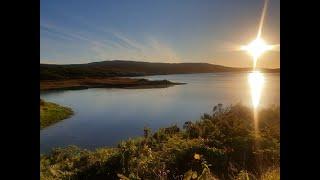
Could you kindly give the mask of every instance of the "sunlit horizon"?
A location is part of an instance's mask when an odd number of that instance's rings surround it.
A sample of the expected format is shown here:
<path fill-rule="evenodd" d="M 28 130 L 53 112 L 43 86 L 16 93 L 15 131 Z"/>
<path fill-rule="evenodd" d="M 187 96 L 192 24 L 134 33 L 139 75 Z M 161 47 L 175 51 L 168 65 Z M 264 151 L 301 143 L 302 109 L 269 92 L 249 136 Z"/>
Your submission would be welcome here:
<path fill-rule="evenodd" d="M 250 67 L 252 63 L 245 54 L 236 50 L 239 44 L 247 41 L 250 36 L 256 32 L 256 26 L 259 22 L 263 1 L 225 1 L 211 0 L 204 3 L 194 0 L 183 2 L 165 0 L 153 2 L 143 0 L 136 2 L 126 0 L 122 1 L 88 1 L 80 0 L 75 3 L 71 1 L 56 1 L 42 0 L 40 6 L 41 10 L 40 23 L 40 62 L 52 64 L 77 64 L 110 60 L 126 60 L 171 63 L 208 63 L 231 67 Z M 273 44 L 278 43 L 280 39 L 280 2 L 270 0 L 268 12 L 265 23 L 269 25 L 263 28 L 264 40 Z M 260 68 L 280 68 L 280 57 L 277 51 L 263 56 L 259 62 Z"/>
<path fill-rule="evenodd" d="M 263 73 L 260 72 L 256 70 L 258 61 L 262 56 L 262 55 L 276 47 L 279 47 L 279 44 L 271 45 L 264 41 L 262 37 L 262 32 L 266 14 L 269 0 L 264 0 L 264 4 L 258 28 L 258 30 L 256 38 L 246 45 L 241 46 L 240 50 L 245 51 L 250 55 L 253 63 L 252 67 L 253 71 L 252 72 L 248 74 L 248 80 L 250 88 L 251 94 L 251 98 L 253 110 L 253 117 L 255 130 L 255 134 L 259 136 L 259 120 L 258 113 L 260 101 L 262 94 L 263 87 L 265 82 Z"/>

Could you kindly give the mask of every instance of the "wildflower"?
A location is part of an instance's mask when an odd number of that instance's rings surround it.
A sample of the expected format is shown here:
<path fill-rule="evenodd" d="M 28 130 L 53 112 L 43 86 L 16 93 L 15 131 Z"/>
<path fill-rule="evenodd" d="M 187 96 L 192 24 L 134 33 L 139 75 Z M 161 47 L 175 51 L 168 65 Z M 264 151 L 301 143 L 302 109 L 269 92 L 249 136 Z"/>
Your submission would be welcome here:
<path fill-rule="evenodd" d="M 196 153 L 194 155 L 194 159 L 200 160 L 200 155 Z"/>

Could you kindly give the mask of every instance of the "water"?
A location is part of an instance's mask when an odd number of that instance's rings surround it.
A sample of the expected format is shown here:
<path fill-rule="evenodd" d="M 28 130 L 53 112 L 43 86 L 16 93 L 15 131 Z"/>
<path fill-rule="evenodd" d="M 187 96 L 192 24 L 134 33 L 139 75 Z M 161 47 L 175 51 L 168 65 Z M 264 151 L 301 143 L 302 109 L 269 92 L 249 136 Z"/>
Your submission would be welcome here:
<path fill-rule="evenodd" d="M 47 152 L 54 147 L 64 147 L 70 145 L 76 145 L 83 148 L 90 149 L 106 146 L 115 146 L 121 140 L 143 135 L 143 128 L 147 126 L 154 130 L 174 124 L 181 126 L 186 121 L 193 121 L 198 120 L 203 113 L 211 112 L 213 106 L 219 103 L 226 105 L 234 104 L 240 102 L 251 107 L 251 98 L 247 75 L 246 73 L 210 73 L 206 74 L 191 74 L 169 75 L 154 76 L 144 77 L 152 80 L 161 79 L 166 79 L 175 82 L 184 82 L 189 84 L 157 89 L 95 89 L 60 91 L 43 93 L 40 95 L 44 100 L 71 107 L 76 114 L 70 118 L 46 128 L 40 131 L 40 151 L 43 153 Z M 280 105 L 280 77 L 279 73 L 264 73 L 265 82 L 260 103 L 260 106 L 267 107 L 274 104 Z"/>

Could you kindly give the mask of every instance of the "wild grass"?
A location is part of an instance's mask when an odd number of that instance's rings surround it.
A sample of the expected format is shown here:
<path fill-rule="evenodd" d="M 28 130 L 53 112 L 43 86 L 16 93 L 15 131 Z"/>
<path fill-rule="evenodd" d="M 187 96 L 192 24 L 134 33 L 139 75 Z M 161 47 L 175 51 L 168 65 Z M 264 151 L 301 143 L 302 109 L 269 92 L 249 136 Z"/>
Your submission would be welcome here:
<path fill-rule="evenodd" d="M 182 129 L 175 125 L 165 128 L 161 128 L 153 134 L 149 128 L 145 128 L 142 137 L 126 140 L 119 143 L 117 147 L 113 148 L 102 148 L 92 151 L 82 149 L 72 146 L 65 148 L 53 149 L 49 154 L 41 155 L 40 168 L 40 175 L 42 180 L 55 179 L 155 179 L 163 180 L 170 179 L 236 179 L 243 180 L 254 179 L 273 180 L 279 178 L 280 148 L 279 124 L 280 118 L 280 107 L 271 107 L 260 111 L 259 136 L 257 137 L 254 131 L 253 118 L 251 109 L 238 104 L 226 107 L 220 105 L 214 106 L 212 113 L 204 114 L 197 122 L 186 122 Z"/>
<path fill-rule="evenodd" d="M 272 168 L 268 170 L 262 175 L 261 180 L 280 180 L 280 168 L 278 167 L 274 168 Z"/>
<path fill-rule="evenodd" d="M 40 129 L 44 128 L 53 124 L 69 117 L 74 114 L 71 108 L 67 107 L 61 106 L 57 104 L 49 102 L 46 102 L 40 99 Z"/>

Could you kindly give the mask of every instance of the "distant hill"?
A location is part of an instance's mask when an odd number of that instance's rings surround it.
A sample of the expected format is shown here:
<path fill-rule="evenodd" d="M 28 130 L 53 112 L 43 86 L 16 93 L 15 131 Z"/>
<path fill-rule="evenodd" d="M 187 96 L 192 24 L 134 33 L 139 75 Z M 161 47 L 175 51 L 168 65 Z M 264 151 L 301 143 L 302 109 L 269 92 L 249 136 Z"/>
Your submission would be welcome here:
<path fill-rule="evenodd" d="M 45 80 L 73 79 L 91 77 L 91 78 L 108 77 L 130 77 L 137 76 L 154 75 L 175 74 L 198 73 L 223 72 L 236 72 L 247 71 L 251 68 L 236 68 L 217 65 L 206 63 L 160 63 L 142 62 L 134 61 L 114 60 L 112 61 L 108 61 L 96 62 L 84 64 L 70 64 L 66 65 L 46 64 L 40 64 L 40 80 Z M 263 71 L 268 72 L 279 72 L 281 69 L 263 69 Z"/>

